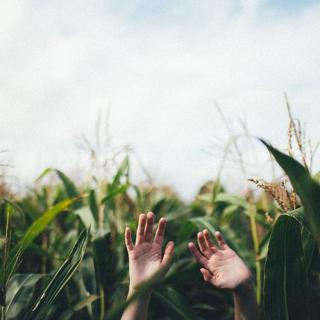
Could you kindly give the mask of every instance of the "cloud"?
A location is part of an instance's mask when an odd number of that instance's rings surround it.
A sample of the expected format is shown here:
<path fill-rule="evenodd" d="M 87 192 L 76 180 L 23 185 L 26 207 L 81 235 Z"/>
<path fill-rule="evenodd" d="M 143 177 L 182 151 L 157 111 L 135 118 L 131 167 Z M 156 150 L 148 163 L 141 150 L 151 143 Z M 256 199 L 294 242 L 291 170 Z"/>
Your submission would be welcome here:
<path fill-rule="evenodd" d="M 213 158 L 203 152 L 211 138 L 225 141 L 226 131 L 213 103 L 218 101 L 225 114 L 234 119 L 245 119 L 252 133 L 268 138 L 276 144 L 285 145 L 287 120 L 282 92 L 287 91 L 296 114 L 309 124 L 311 134 L 315 139 L 319 134 L 317 123 L 320 99 L 318 85 L 320 79 L 319 64 L 320 40 L 319 36 L 320 5 L 310 4 L 289 15 L 264 1 L 108 1 L 96 0 L 92 1 L 52 1 L 48 2 L 28 1 L 8 1 L 0 14 L 1 28 L 0 41 L 1 47 L 0 102 L 2 147 L 10 149 L 14 168 L 11 172 L 27 182 L 49 165 L 73 171 L 76 163 L 83 163 L 82 156 L 74 146 L 76 138 L 82 134 L 93 135 L 96 115 L 111 105 L 111 129 L 118 144 L 131 143 L 145 165 L 160 182 L 173 184 L 185 198 L 190 198 L 203 181 L 215 176 L 221 159 Z M 245 178 L 231 168 L 224 173 L 237 184 Z M 262 163 L 264 149 L 258 149 L 259 157 Z"/>

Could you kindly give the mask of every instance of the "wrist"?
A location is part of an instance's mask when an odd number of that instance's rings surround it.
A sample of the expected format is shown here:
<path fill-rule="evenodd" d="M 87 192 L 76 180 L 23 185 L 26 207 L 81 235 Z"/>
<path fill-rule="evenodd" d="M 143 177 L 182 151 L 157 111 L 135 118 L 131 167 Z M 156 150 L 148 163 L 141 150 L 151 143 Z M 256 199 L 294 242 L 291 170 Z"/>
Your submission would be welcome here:
<path fill-rule="evenodd" d="M 242 282 L 235 288 L 232 291 L 234 295 L 239 295 L 244 296 L 251 295 L 254 290 L 254 282 L 252 277 L 250 274 L 250 277 L 249 277 Z"/>
<path fill-rule="evenodd" d="M 143 292 L 140 292 L 140 288 L 142 287 L 138 286 L 132 286 L 131 284 L 129 285 L 128 298 L 132 297 L 132 296 L 137 294 L 138 295 L 137 299 L 142 299 L 146 300 L 147 299 L 149 300 L 152 294 L 152 292 L 153 290 L 149 288 L 148 290 L 141 290 Z"/>

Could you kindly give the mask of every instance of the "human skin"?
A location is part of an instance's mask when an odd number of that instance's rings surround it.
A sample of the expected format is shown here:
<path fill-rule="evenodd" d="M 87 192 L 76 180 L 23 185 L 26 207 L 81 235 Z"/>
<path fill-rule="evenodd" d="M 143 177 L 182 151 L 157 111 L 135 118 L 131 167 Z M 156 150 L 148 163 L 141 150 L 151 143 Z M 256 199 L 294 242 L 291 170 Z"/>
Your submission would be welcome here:
<path fill-rule="evenodd" d="M 127 227 L 125 230 L 125 242 L 128 253 L 129 261 L 129 274 L 130 280 L 128 298 L 129 299 L 135 294 L 142 285 L 150 280 L 156 275 L 158 275 L 157 281 L 161 281 L 168 269 L 174 250 L 174 245 L 173 241 L 168 242 L 162 256 L 162 246 L 164 237 L 166 222 L 166 218 L 160 218 L 155 235 L 153 238 L 154 215 L 151 211 L 146 214 L 140 214 L 136 235 L 136 240 L 134 245 L 132 241 L 131 230 Z M 152 287 L 132 301 L 123 313 L 121 320 L 146 320 L 147 316 L 150 299 L 153 289 Z"/>
<path fill-rule="evenodd" d="M 209 232 L 205 229 L 197 234 L 197 240 L 200 252 L 194 243 L 190 242 L 188 245 L 189 249 L 196 259 L 202 266 L 200 270 L 203 276 L 204 281 L 211 283 L 215 288 L 227 289 L 232 292 L 235 306 L 235 320 L 257 320 L 259 317 L 259 310 L 256 302 L 254 286 L 251 272 L 247 266 L 237 254 L 226 243 L 221 233 L 218 230 L 215 234 L 218 246 L 214 245 L 211 239 Z"/>
<path fill-rule="evenodd" d="M 207 229 L 197 234 L 197 240 L 200 252 L 192 241 L 187 245 L 196 259 L 202 266 L 200 270 L 205 281 L 218 288 L 231 290 L 233 296 L 235 308 L 235 320 L 255 320 L 259 317 L 251 271 L 237 254 L 227 245 L 221 233 L 216 231 L 215 235 L 218 245 L 214 245 Z M 126 227 L 125 234 L 125 241 L 129 258 L 129 273 L 130 279 L 128 299 L 134 296 L 142 285 L 151 279 L 156 275 L 159 275 L 156 281 L 161 281 L 169 267 L 174 249 L 174 244 L 171 240 L 166 246 L 163 256 L 161 248 L 163 243 L 166 221 L 163 217 L 160 219 L 154 238 L 153 236 L 154 214 L 150 212 L 147 214 L 140 214 L 136 235 L 136 241 L 134 245 L 131 236 L 131 230 Z M 124 312 L 121 320 L 146 320 L 153 287 L 145 291 L 131 302 Z"/>

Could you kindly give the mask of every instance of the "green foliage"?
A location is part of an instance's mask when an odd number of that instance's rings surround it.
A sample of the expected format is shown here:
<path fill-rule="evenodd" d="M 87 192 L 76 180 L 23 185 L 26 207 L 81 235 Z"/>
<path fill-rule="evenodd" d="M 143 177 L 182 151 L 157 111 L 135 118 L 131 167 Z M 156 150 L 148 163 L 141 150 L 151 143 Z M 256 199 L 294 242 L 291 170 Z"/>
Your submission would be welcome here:
<path fill-rule="evenodd" d="M 271 201 L 265 201 L 265 193 L 256 198 L 233 195 L 226 192 L 219 182 L 206 183 L 191 203 L 185 203 L 169 188 L 134 185 L 130 180 L 130 160 L 126 156 L 110 181 L 94 177 L 85 186 L 78 186 L 62 172 L 51 168 L 44 171 L 40 178 L 42 185 L 23 197 L 0 202 L 0 232 L 1 266 L 5 267 L 1 273 L 2 315 L 14 320 L 20 314 L 26 319 L 87 319 L 91 320 L 118 319 L 130 301 L 126 301 L 128 282 L 128 260 L 123 237 L 126 224 L 135 230 L 139 212 L 154 211 L 157 221 L 164 215 L 168 221 L 165 241 L 175 240 L 175 258 L 162 284 L 158 284 L 151 301 L 150 316 L 153 320 L 168 319 L 233 319 L 233 305 L 230 293 L 215 289 L 203 282 L 198 266 L 186 248 L 187 241 L 195 241 L 197 231 L 207 228 L 211 233 L 221 230 L 230 246 L 246 261 L 255 276 L 258 300 L 262 296 L 262 304 L 267 319 L 304 319 L 307 313 L 300 314 L 298 308 L 310 307 L 310 319 L 316 319 L 320 288 L 318 281 L 320 270 L 318 246 L 320 220 L 317 214 L 319 206 L 318 185 L 307 170 L 294 160 L 268 145 L 270 151 L 288 175 L 304 206 L 289 213 L 282 214 Z M 59 178 L 55 184 L 45 183 L 42 179 L 51 172 Z M 155 283 L 148 283 L 138 295 Z M 264 278 L 264 292 L 259 284 Z M 271 220 L 265 217 L 267 212 Z M 307 290 L 310 294 L 301 294 Z"/>
<path fill-rule="evenodd" d="M 289 177 L 293 187 L 301 199 L 303 205 L 305 209 L 305 213 L 307 217 L 310 226 L 317 240 L 320 241 L 320 186 L 312 177 L 307 169 L 294 159 L 282 153 L 270 145 L 263 141 L 262 141 L 288 176 Z"/>
<path fill-rule="evenodd" d="M 264 284 L 264 296 L 265 298 L 264 307 L 266 319 L 281 320 L 297 319 L 298 320 L 309 319 L 307 309 L 307 304 L 305 292 L 306 284 L 306 270 L 303 259 L 303 252 L 301 234 L 301 224 L 292 216 L 283 213 L 278 219 L 273 228 L 269 245 L 268 255 L 266 260 Z"/>
<path fill-rule="evenodd" d="M 28 320 L 32 319 L 37 320 L 45 319 L 52 306 L 53 303 L 60 291 L 64 288 L 78 268 L 84 256 L 89 233 L 85 229 L 80 235 L 74 247 L 67 258 L 58 270 L 54 274 L 49 283 L 36 299 L 36 303 L 28 309 L 31 310 L 25 315 L 24 320 Z"/>
<path fill-rule="evenodd" d="M 315 306 L 319 304 L 319 281 L 312 282 L 319 276 L 319 252 L 317 247 L 317 243 L 320 239 L 320 187 L 317 181 L 313 179 L 307 168 L 303 166 L 293 158 L 284 154 L 265 142 L 262 141 L 288 176 L 294 189 L 300 197 L 303 207 L 283 215 L 278 218 L 271 233 L 269 247 L 265 266 L 264 293 L 265 300 L 264 305 L 266 319 L 316 319 L 318 312 L 315 312 Z M 310 314 L 307 313 L 310 308 L 312 310 Z"/>

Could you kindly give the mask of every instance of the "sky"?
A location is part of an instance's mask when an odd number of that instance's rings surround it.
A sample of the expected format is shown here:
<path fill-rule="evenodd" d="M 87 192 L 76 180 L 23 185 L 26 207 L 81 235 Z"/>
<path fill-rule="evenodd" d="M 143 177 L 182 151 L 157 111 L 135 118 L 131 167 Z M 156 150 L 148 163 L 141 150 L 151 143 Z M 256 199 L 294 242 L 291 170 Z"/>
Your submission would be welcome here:
<path fill-rule="evenodd" d="M 191 199 L 203 182 L 215 178 L 222 162 L 223 150 L 231 134 L 217 108 L 218 104 L 235 135 L 244 133 L 243 124 L 253 136 L 263 137 L 280 148 L 286 147 L 288 118 L 285 105 L 284 92 L 288 95 L 295 116 L 307 125 L 308 135 L 315 145 L 319 136 L 320 102 L 320 1 L 205 0 L 199 1 L 183 0 L 108 0 L 30 1 L 7 0 L 1 2 L 0 19 L 0 113 L 0 163 L 9 165 L 5 170 L 9 183 L 20 189 L 31 183 L 47 167 L 56 167 L 74 176 L 89 168 L 88 154 L 80 146 L 83 135 L 94 145 L 98 117 L 105 119 L 109 113 L 108 131 L 112 139 L 112 150 L 107 148 L 101 156 L 105 157 L 125 145 L 130 145 L 135 155 L 154 179 L 155 183 L 172 185 L 184 199 Z M 231 191 L 241 188 L 249 177 L 260 175 L 270 179 L 270 169 L 266 167 L 267 152 L 253 139 L 240 138 L 239 146 L 247 164 L 245 172 L 241 171 L 234 154 L 228 157 L 222 177 Z M 133 180 L 137 182 L 144 180 L 143 171 L 133 158 Z"/>

